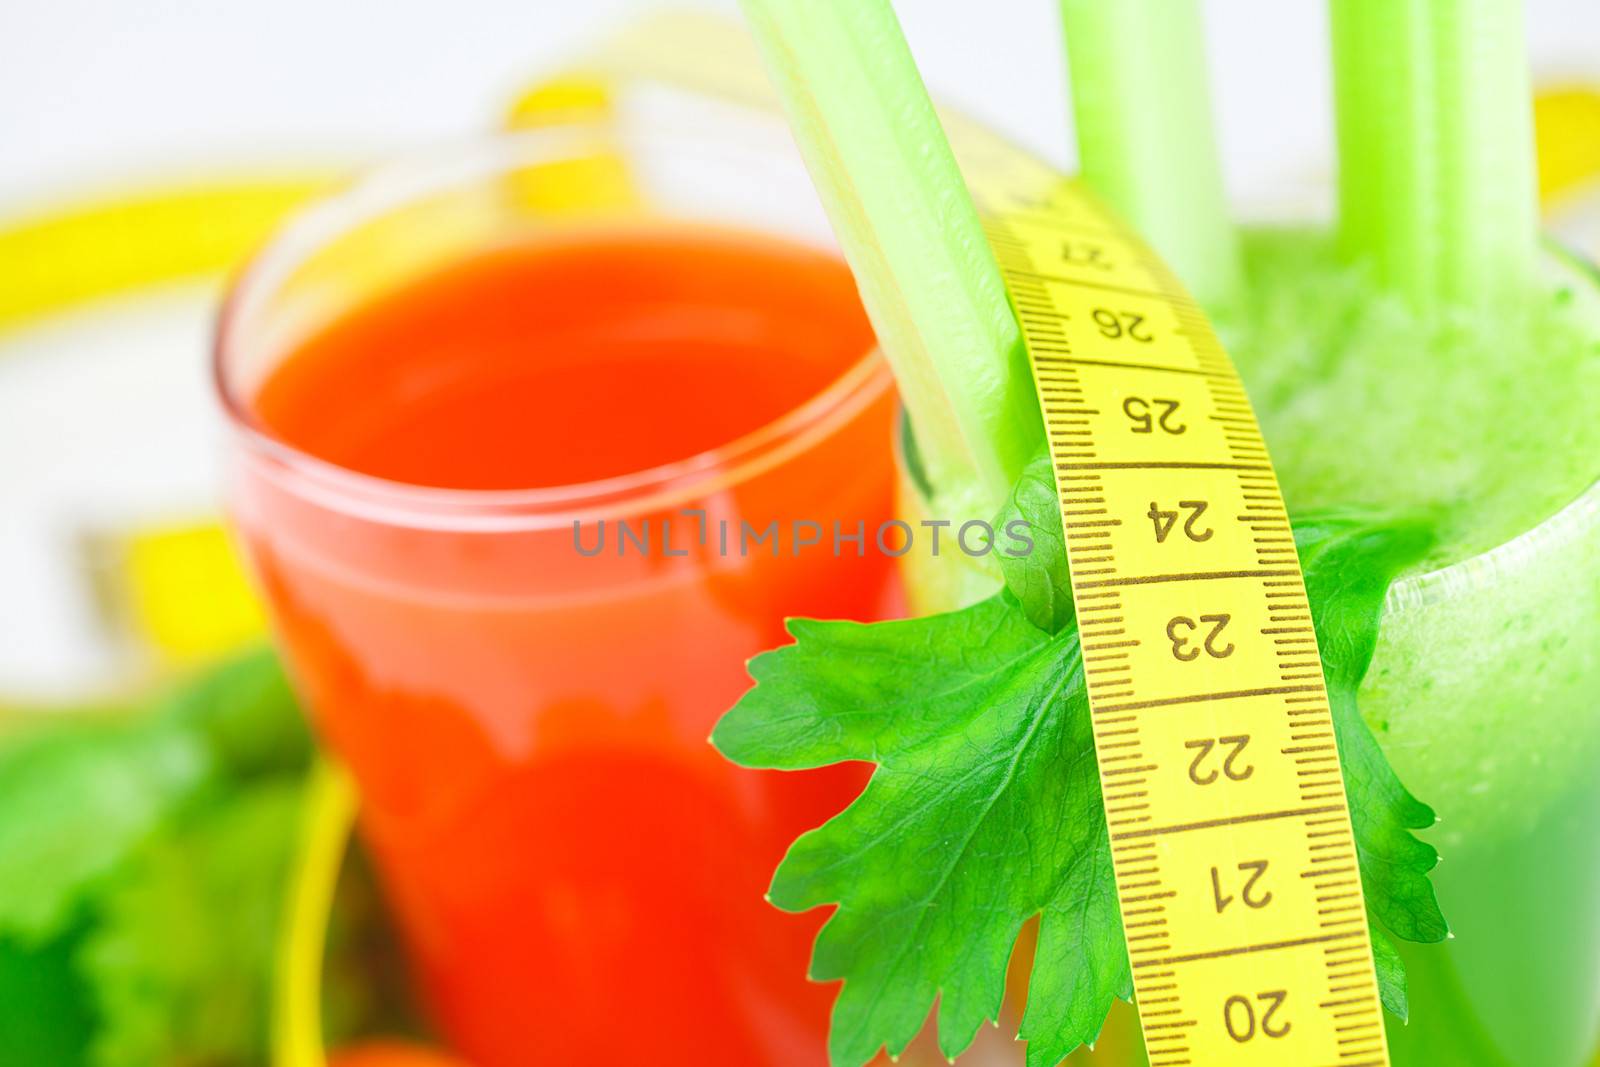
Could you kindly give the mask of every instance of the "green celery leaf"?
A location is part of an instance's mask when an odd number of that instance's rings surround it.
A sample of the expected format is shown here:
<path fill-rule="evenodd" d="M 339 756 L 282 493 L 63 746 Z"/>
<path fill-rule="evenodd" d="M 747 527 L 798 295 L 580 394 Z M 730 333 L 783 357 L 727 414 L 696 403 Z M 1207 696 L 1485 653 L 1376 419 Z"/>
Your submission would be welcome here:
<path fill-rule="evenodd" d="M 712 741 L 731 761 L 753 768 L 803 769 L 852 760 L 878 765 L 866 789 L 843 813 L 796 840 L 774 877 L 769 897 L 787 911 L 837 904 L 815 945 L 812 978 L 844 981 L 834 1011 L 829 1054 L 836 1065 L 864 1064 L 882 1047 L 898 1054 L 918 1031 L 937 997 L 939 1047 L 950 1057 L 967 1047 L 980 1024 L 999 1012 L 1008 955 L 1025 920 L 1040 915 L 1040 936 L 1019 1036 L 1028 1041 L 1028 1064 L 1046 1067 L 1096 1036 L 1113 997 L 1130 993 L 1076 633 L 1059 607 L 1064 559 L 1008 569 L 1008 590 L 968 609 L 920 619 L 872 624 L 791 620 L 794 643 L 758 657 L 749 666 L 755 684 L 717 726 Z M 1445 931 L 1427 878 L 1434 852 L 1408 832 L 1432 823 L 1432 813 L 1402 788 L 1355 709 L 1355 694 L 1375 647 L 1384 594 L 1392 578 L 1428 545 L 1424 527 L 1323 516 L 1301 526 L 1299 540 L 1329 683 L 1369 906 L 1384 926 L 1403 939 L 1436 941 Z M 1038 476 L 1019 487 L 1001 516 L 1023 517 L 1047 535 L 1055 503 Z M 1405 1012 L 1404 967 L 1377 925 L 1373 928 L 1384 1004 Z"/>
<path fill-rule="evenodd" d="M 1436 820 L 1433 810 L 1416 799 L 1399 780 L 1358 709 L 1355 696 L 1375 651 L 1383 602 L 1391 581 L 1404 569 L 1421 558 L 1433 542 L 1429 528 L 1419 523 L 1387 523 L 1344 515 L 1319 515 L 1297 524 L 1295 532 L 1322 658 L 1358 851 L 1366 903 L 1384 926 L 1403 940 L 1427 943 L 1443 941 L 1449 932 L 1427 875 L 1438 863 L 1438 852 L 1409 831 L 1430 828 Z"/>
<path fill-rule="evenodd" d="M 940 1049 L 952 1056 L 968 1046 L 981 1022 L 998 1017 L 1008 957 L 1024 921 L 1043 913 L 1026 1030 L 1060 1035 L 1065 1047 L 1096 1037 L 1113 996 L 1130 993 L 1075 630 L 1050 636 L 1031 624 L 1005 592 L 957 613 L 875 625 L 795 620 L 789 626 L 798 643 L 753 659 L 750 670 L 758 683 L 718 725 L 712 740 L 727 757 L 745 765 L 795 769 L 849 760 L 871 760 L 879 765 L 862 797 L 837 818 L 797 840 L 772 881 L 771 900 L 793 912 L 838 901 L 839 909 L 818 937 L 811 972 L 817 980 L 847 979 L 835 1007 L 830 1050 L 835 1063 L 864 1063 L 884 1044 L 897 1055 L 920 1029 L 937 994 Z"/>
<path fill-rule="evenodd" d="M 1075 612 L 1067 564 L 1061 510 L 1049 453 L 1042 450 L 1027 464 L 994 522 L 995 530 L 1004 535 L 1016 521 L 1026 524 L 1033 549 L 1013 556 L 1003 549 L 997 554 L 1007 588 L 1013 593 L 1026 617 L 1036 626 L 1052 634 L 1074 624 Z M 1013 543 L 1007 537 L 1002 544 Z"/>
<path fill-rule="evenodd" d="M 1369 927 L 1380 994 L 1385 1009 L 1404 1023 L 1408 1018 L 1407 977 L 1403 960 L 1393 943 L 1369 912 Z"/>

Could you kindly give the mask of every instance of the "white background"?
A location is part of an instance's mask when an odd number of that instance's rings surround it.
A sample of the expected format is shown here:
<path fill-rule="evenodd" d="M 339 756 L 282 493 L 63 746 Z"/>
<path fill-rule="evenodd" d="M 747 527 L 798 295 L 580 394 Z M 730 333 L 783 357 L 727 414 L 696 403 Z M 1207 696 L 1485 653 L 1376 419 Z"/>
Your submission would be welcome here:
<path fill-rule="evenodd" d="M 461 133 L 483 124 L 517 87 L 605 29 L 653 5 L 640 0 L 472 0 L 450 3 L 419 0 L 0 0 L 0 214 L 61 192 L 122 178 L 232 162 L 365 155 Z M 1208 38 L 1230 184 L 1237 196 L 1325 167 L 1332 151 L 1323 0 L 1207 0 Z M 896 7 L 934 94 L 1001 127 L 1054 160 L 1067 161 L 1069 140 L 1062 53 L 1055 0 L 898 0 Z M 1531 52 L 1542 75 L 1586 72 L 1600 79 L 1600 1 L 1528 0 Z M 704 4 L 733 13 L 732 0 Z"/>

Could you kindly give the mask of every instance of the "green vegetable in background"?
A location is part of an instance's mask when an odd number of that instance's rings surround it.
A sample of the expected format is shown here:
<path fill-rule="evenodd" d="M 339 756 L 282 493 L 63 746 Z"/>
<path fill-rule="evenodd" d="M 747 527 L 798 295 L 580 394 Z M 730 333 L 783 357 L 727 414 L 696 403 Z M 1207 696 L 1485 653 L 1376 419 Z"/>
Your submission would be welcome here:
<path fill-rule="evenodd" d="M 112 713 L 39 715 L 0 739 L 0 1047 L 6 1067 L 219 1067 L 266 1062 L 270 980 L 288 869 L 312 746 L 275 656 L 264 650 L 243 656 L 182 686 L 151 705 Z M 369 989 L 383 986 L 348 959 L 335 961 L 329 997 L 331 1033 L 348 1033 L 356 1015 L 378 1011 Z M 336 916 L 335 952 L 360 940 L 373 900 L 356 892 Z"/>
<path fill-rule="evenodd" d="M 27 944 L 42 942 L 65 926 L 88 890 L 206 780 L 212 768 L 200 737 L 145 722 L 117 723 L 49 730 L 17 740 L 0 757 L 0 931 Z"/>
<path fill-rule="evenodd" d="M 998 1018 L 1008 958 L 1025 921 L 1040 916 L 1039 939 L 1019 1036 L 1028 1041 L 1028 1064 L 1046 1067 L 1096 1037 L 1113 999 L 1131 993 L 1059 521 L 1047 460 L 1039 458 L 1024 473 L 996 525 L 1023 518 L 1033 526 L 1036 551 L 1006 564 L 1006 589 L 967 609 L 920 619 L 872 624 L 791 620 L 794 644 L 757 657 L 749 667 L 756 684 L 717 726 L 712 740 L 729 759 L 752 768 L 802 769 L 858 759 L 878 765 L 865 792 L 840 815 L 796 840 L 775 875 L 770 894 L 775 906 L 793 911 L 838 904 L 815 943 L 812 978 L 845 980 L 834 1009 L 829 1051 L 835 1064 L 864 1064 L 884 1045 L 894 1055 L 911 1042 L 937 997 L 939 1047 L 949 1057 L 967 1048 L 982 1021 Z M 1355 693 L 1374 650 L 1383 597 L 1393 577 L 1428 547 L 1424 526 L 1328 515 L 1297 526 L 1351 804 L 1385 1005 L 1404 1014 L 1404 970 L 1382 931 L 1414 941 L 1439 941 L 1448 934 L 1427 877 L 1438 856 L 1409 832 L 1432 824 L 1433 814 L 1402 787 L 1355 708 Z"/>
<path fill-rule="evenodd" d="M 96 902 L 95 922 L 76 956 L 79 973 L 93 988 L 100 1021 L 91 1048 L 91 1062 L 101 1067 L 146 1067 L 153 1064 L 216 1064 L 255 1061 L 266 1044 L 271 971 L 284 886 L 298 828 L 296 817 L 304 788 L 296 777 L 245 788 L 224 802 L 202 804 L 164 827 L 130 857 Z"/>

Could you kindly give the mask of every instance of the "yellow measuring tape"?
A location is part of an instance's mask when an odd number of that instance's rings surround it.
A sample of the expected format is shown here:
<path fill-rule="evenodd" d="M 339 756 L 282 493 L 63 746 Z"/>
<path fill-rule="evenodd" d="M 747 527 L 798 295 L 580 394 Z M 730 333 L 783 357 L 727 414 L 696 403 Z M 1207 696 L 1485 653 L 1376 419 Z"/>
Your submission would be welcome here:
<path fill-rule="evenodd" d="M 1059 493 L 1115 872 L 1140 1015 L 1151 1066 L 1376 1067 L 1389 1063 L 1351 823 L 1313 626 L 1288 517 L 1260 431 L 1239 378 L 1201 311 L 1155 255 L 1076 184 L 1061 181 L 1044 198 L 990 197 L 985 222 L 1023 330 L 1044 415 Z"/>

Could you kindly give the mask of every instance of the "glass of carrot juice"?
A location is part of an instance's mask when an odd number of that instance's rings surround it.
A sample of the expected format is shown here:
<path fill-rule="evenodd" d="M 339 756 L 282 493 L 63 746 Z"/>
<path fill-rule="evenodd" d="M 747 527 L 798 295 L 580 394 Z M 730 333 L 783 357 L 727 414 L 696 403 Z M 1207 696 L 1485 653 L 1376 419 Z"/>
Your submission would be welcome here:
<path fill-rule="evenodd" d="M 831 990 L 804 977 L 819 915 L 787 916 L 764 903 L 765 885 L 789 840 L 841 809 L 865 779 L 853 769 L 800 775 L 735 770 L 706 743 L 713 722 L 746 688 L 745 659 L 782 641 L 785 616 L 875 618 L 895 609 L 894 566 L 872 535 L 892 513 L 892 384 L 804 170 L 781 127 L 756 120 L 731 130 L 568 126 L 501 138 L 377 172 L 300 216 L 241 276 L 220 319 L 214 371 L 230 427 L 230 512 L 270 608 L 277 641 L 319 736 L 355 776 L 362 796 L 361 833 L 381 872 L 422 991 L 444 1037 L 477 1066 L 596 1063 L 822 1064 Z"/>

